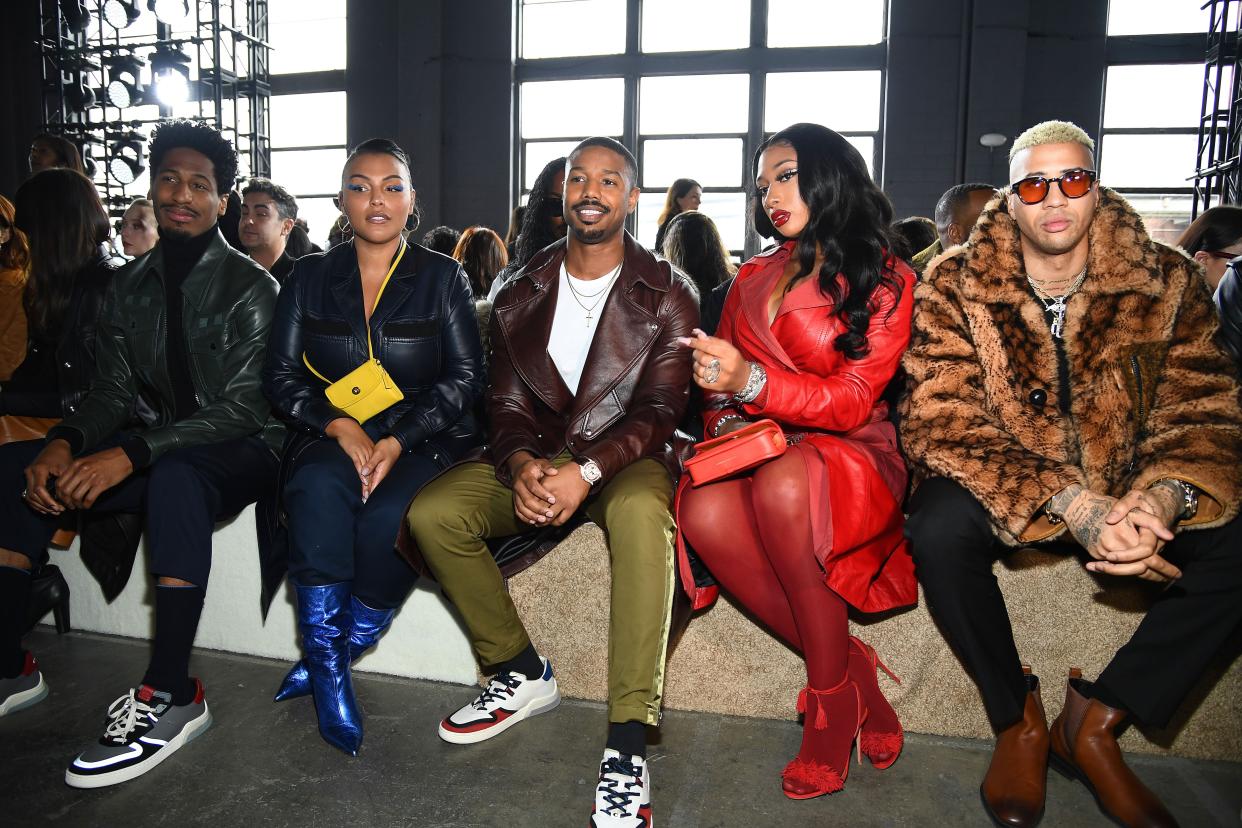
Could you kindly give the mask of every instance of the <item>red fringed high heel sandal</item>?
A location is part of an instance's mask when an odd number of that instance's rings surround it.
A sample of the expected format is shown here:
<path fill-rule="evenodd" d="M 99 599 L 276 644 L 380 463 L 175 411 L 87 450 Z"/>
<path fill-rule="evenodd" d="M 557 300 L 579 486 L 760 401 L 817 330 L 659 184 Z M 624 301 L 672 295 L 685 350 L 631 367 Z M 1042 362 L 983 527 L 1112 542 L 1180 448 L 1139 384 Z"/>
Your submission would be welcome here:
<path fill-rule="evenodd" d="M 900 755 L 904 742 L 904 733 L 897 715 L 879 687 L 877 679 L 877 668 L 883 670 L 894 682 L 901 684 L 900 679 L 880 660 L 872 646 L 853 636 L 849 636 L 849 649 L 848 673 L 858 686 L 868 713 L 860 735 L 860 749 L 876 769 L 884 769 L 890 767 Z"/>
<path fill-rule="evenodd" d="M 841 790 L 848 775 L 849 757 L 867 714 L 860 690 L 848 675 L 836 686 L 826 690 L 817 690 L 808 686 L 800 691 L 797 710 L 804 714 L 803 739 L 799 754 L 787 765 L 782 774 L 784 794 L 793 799 L 809 799 Z"/>

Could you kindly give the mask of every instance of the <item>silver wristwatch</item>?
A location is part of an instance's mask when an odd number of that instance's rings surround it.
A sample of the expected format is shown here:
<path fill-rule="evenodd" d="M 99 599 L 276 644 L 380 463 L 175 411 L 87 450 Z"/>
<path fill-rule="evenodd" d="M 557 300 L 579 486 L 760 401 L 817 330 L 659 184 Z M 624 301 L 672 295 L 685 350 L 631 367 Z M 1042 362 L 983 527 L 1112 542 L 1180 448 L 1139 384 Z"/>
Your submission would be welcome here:
<path fill-rule="evenodd" d="M 734 398 L 737 402 L 746 403 L 752 402 L 758 397 L 766 383 L 767 379 L 766 370 L 763 365 L 757 362 L 750 362 L 750 372 L 746 383 L 743 388 L 734 394 Z"/>
<path fill-rule="evenodd" d="M 1162 483 L 1167 483 L 1178 488 L 1182 497 L 1183 510 L 1177 517 L 1178 522 L 1193 519 L 1197 513 L 1199 502 L 1199 493 L 1196 487 L 1179 479 L 1170 477 L 1159 480 L 1155 485 Z"/>
<path fill-rule="evenodd" d="M 579 463 L 580 473 L 583 480 L 593 487 L 597 483 L 602 479 L 602 471 L 598 465 L 594 460 L 588 459 L 583 462 Z"/>

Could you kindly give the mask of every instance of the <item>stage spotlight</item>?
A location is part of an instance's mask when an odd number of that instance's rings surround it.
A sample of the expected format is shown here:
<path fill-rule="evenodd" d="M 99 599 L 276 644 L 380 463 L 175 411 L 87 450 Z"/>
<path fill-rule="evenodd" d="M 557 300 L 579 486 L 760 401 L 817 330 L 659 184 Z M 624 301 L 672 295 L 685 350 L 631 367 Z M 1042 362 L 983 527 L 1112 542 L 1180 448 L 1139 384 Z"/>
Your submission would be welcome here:
<path fill-rule="evenodd" d="M 145 139 L 140 133 L 131 132 L 123 135 L 112 145 L 108 165 L 109 172 L 113 179 L 124 186 L 133 183 L 145 168 L 143 164 Z"/>
<path fill-rule="evenodd" d="M 108 81 L 105 92 L 108 103 L 116 107 L 125 108 L 137 105 L 142 101 L 142 90 L 140 78 L 141 67 L 145 65 L 145 61 L 132 53 L 103 59 L 108 69 Z"/>
<path fill-rule="evenodd" d="M 140 15 L 140 11 L 135 0 L 106 0 L 102 5 L 102 15 L 105 21 L 117 30 L 126 28 L 135 22 Z"/>
<path fill-rule="evenodd" d="M 93 90 L 86 85 L 80 74 L 74 80 L 65 85 L 65 101 L 69 108 L 78 112 L 83 112 L 96 104 L 96 96 Z"/>
<path fill-rule="evenodd" d="M 86 31 L 90 23 L 90 14 L 86 7 L 84 0 L 60 0 L 60 7 L 63 20 L 70 31 L 80 33 Z"/>
<path fill-rule="evenodd" d="M 188 0 L 148 0 L 148 8 L 153 11 L 160 22 L 173 27 L 180 25 L 186 22 L 189 15 L 189 5 Z"/>
<path fill-rule="evenodd" d="M 162 106 L 172 106 L 186 101 L 189 96 L 189 71 L 190 57 L 178 47 L 161 46 L 151 55 L 152 85 L 156 101 Z"/>

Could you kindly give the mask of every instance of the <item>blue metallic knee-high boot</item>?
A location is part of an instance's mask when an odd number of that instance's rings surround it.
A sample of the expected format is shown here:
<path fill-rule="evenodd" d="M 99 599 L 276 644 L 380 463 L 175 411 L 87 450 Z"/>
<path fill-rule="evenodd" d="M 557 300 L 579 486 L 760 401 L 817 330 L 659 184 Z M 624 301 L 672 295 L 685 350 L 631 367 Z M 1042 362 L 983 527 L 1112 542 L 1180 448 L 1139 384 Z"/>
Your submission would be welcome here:
<path fill-rule="evenodd" d="M 349 637 L 349 655 L 351 664 L 371 648 L 391 624 L 397 609 L 373 609 L 362 602 L 355 596 L 351 596 L 351 604 L 353 624 Z M 296 663 L 288 672 L 273 700 L 278 701 L 310 695 L 311 688 L 305 660 Z"/>
<path fill-rule="evenodd" d="M 349 581 L 321 586 L 296 586 L 298 601 L 298 615 L 310 684 L 315 700 L 321 736 L 331 744 L 352 755 L 357 753 L 363 738 L 362 720 L 354 697 L 349 662 L 349 632 L 352 625 L 352 614 L 350 608 L 351 586 Z"/>

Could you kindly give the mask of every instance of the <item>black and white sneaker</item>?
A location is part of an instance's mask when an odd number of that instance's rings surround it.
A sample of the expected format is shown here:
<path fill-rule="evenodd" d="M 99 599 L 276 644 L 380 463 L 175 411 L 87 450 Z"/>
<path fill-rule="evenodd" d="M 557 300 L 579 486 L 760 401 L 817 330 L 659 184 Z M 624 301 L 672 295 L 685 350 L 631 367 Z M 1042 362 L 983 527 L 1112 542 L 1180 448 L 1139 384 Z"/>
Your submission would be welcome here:
<path fill-rule="evenodd" d="M 638 756 L 624 756 L 614 749 L 605 749 L 595 796 L 595 805 L 590 824 L 594 828 L 653 828 L 649 771 L 645 759 Z"/>
<path fill-rule="evenodd" d="M 438 729 L 439 737 L 448 742 L 458 744 L 473 744 L 489 739 L 525 719 L 554 709 L 561 701 L 558 687 L 549 661 L 541 657 L 544 669 L 540 677 L 532 679 L 514 671 L 496 674 L 478 697 L 443 720 Z"/>
<path fill-rule="evenodd" d="M 210 726 L 212 719 L 204 698 L 202 682 L 195 678 L 196 692 L 193 701 L 185 705 L 173 705 L 169 694 L 144 685 L 115 700 L 108 710 L 109 720 L 104 734 L 97 743 L 88 748 L 75 759 L 65 774 L 66 784 L 79 788 L 99 788 L 130 780 L 149 771 Z"/>
<path fill-rule="evenodd" d="M 33 654 L 27 650 L 22 672 L 17 677 L 0 679 L 0 717 L 10 714 L 38 703 L 47 697 L 49 691 Z"/>

